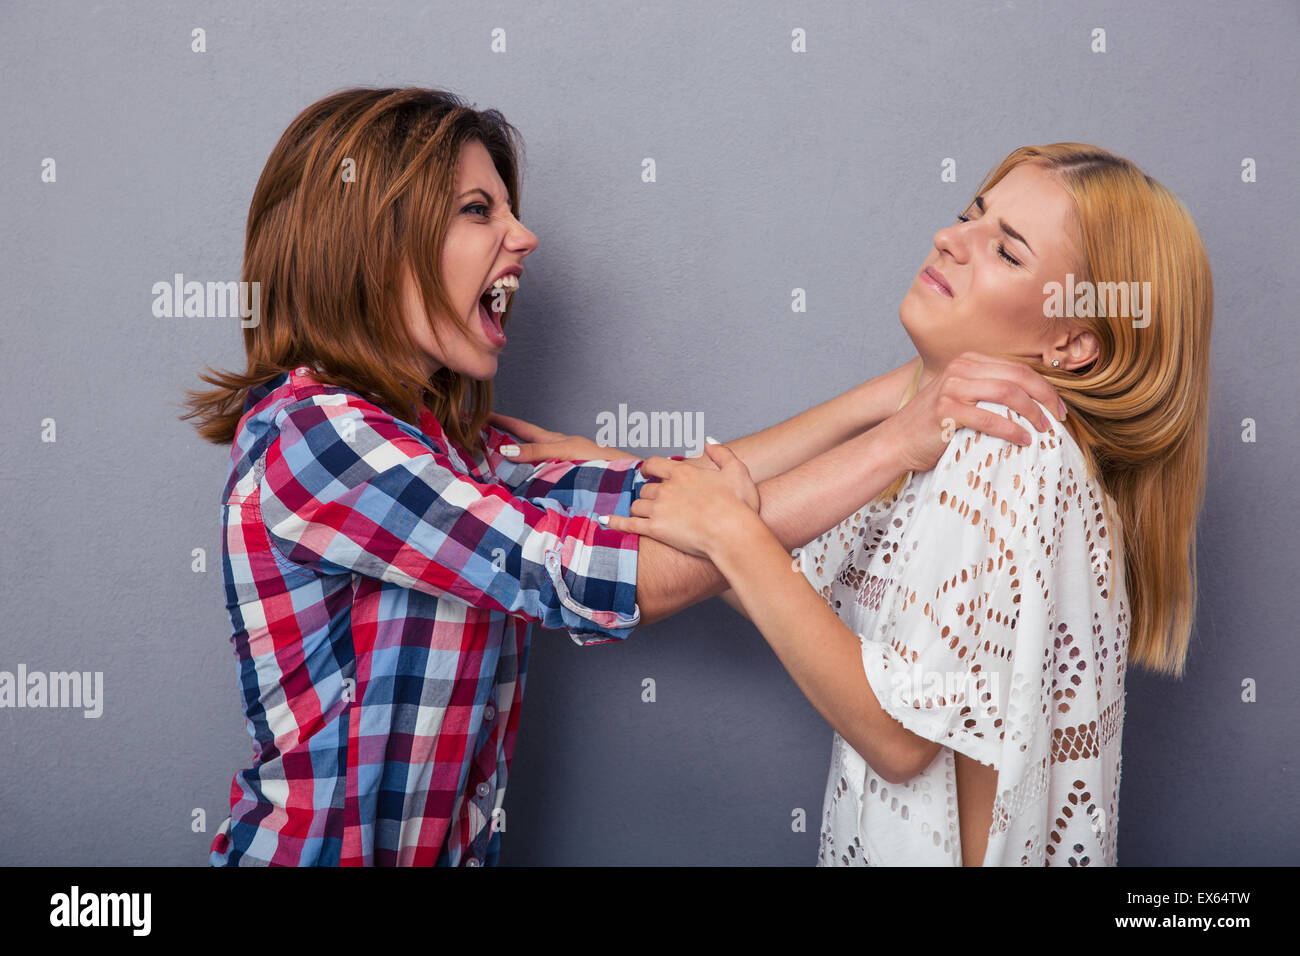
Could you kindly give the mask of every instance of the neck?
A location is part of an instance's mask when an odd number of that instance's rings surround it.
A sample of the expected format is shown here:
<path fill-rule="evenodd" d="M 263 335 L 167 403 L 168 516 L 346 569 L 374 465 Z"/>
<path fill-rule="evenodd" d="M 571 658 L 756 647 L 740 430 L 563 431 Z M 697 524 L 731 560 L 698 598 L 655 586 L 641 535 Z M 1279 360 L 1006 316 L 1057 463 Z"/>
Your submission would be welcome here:
<path fill-rule="evenodd" d="M 927 385 L 937 377 L 938 373 L 925 364 L 923 359 L 920 378 L 917 384 L 917 391 L 924 389 Z"/>

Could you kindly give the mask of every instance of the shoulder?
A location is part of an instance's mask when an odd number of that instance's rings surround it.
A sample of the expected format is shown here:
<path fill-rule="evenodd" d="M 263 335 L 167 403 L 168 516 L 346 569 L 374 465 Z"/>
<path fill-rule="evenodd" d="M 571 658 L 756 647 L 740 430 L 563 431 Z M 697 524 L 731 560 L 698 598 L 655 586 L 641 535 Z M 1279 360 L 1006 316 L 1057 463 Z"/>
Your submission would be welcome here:
<path fill-rule="evenodd" d="M 1031 434 L 1031 444 L 1023 446 L 964 427 L 956 431 L 936 468 L 920 477 L 920 499 L 932 509 L 963 520 L 964 531 L 948 522 L 942 525 L 970 545 L 982 547 L 981 541 L 1015 537 L 1048 558 L 1062 547 L 1075 548 L 1078 541 L 1091 542 L 1106 537 L 1114 516 L 1102 484 L 1092 475 L 1086 456 L 1065 425 L 1045 410 L 1050 427 L 1041 433 L 1031 421 L 999 402 L 978 402 L 978 406 L 1015 422 Z"/>
<path fill-rule="evenodd" d="M 1031 443 L 1025 446 L 966 427 L 960 428 L 953 435 L 935 468 L 915 477 L 915 498 L 907 507 L 917 509 L 917 516 L 928 533 L 954 551 L 983 554 L 990 547 L 1004 548 L 1012 541 L 1050 547 L 1047 525 L 1054 520 L 1056 488 L 1064 483 L 1076 460 L 1082 466 L 1082 456 L 1063 424 L 1048 413 L 1049 429 L 1040 433 L 1034 423 L 1002 403 L 982 401 L 977 406 L 1010 420 L 1030 433 Z"/>
<path fill-rule="evenodd" d="M 944 479 L 959 478 L 972 486 L 975 480 L 991 482 L 999 486 L 1017 485 L 1032 478 L 1055 481 L 1068 470 L 1084 464 L 1084 456 L 1063 423 L 1039 403 L 1035 403 L 1048 419 L 1048 430 L 1040 432 L 1035 424 L 1010 407 L 998 402 L 982 401 L 976 406 L 1008 419 L 1025 429 L 1031 437 L 1031 443 L 1024 446 L 964 426 L 956 431 L 932 473 Z"/>
<path fill-rule="evenodd" d="M 361 430 L 372 434 L 371 441 L 417 439 L 427 445 L 428 439 L 420 430 L 369 398 L 347 388 L 317 381 L 300 368 L 289 375 L 287 380 L 269 396 L 266 411 L 272 424 L 282 436 L 302 437 L 311 436 L 312 441 L 343 439 L 351 444 Z"/>
<path fill-rule="evenodd" d="M 323 495 L 327 488 L 349 488 L 384 473 L 415 470 L 431 459 L 442 464 L 448 451 L 437 439 L 398 417 L 382 405 L 348 388 L 316 382 L 307 375 L 291 373 L 289 378 L 269 395 L 263 414 L 267 416 L 266 474 L 282 482 L 290 479 Z"/>

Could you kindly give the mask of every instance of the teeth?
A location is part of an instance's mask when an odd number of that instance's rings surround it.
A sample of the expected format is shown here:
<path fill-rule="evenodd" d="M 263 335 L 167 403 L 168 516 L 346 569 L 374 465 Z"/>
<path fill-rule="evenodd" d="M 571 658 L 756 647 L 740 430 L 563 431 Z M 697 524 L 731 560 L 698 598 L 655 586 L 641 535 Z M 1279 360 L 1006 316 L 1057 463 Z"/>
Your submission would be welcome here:
<path fill-rule="evenodd" d="M 518 277 L 514 276 L 504 276 L 494 282 L 490 288 L 497 289 L 507 289 L 513 291 L 517 291 L 519 287 Z"/>

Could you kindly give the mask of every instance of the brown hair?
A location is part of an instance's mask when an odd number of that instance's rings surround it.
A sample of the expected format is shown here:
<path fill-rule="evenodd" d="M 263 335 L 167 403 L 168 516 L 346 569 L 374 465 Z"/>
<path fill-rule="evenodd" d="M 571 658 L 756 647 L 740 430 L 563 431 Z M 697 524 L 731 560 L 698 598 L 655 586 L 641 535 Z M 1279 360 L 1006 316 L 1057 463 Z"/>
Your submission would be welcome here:
<path fill-rule="evenodd" d="M 1127 315 L 1102 315 L 1072 319 L 1098 337 L 1099 351 L 1094 363 L 1074 371 L 1025 362 L 1054 386 L 1069 408 L 1065 426 L 1084 454 L 1091 474 L 1115 500 L 1122 526 L 1122 560 L 1131 614 L 1129 662 L 1152 672 L 1183 676 L 1196 608 L 1196 523 L 1205 495 L 1209 396 L 1209 350 L 1213 310 L 1213 286 L 1208 256 L 1192 218 L 1176 196 L 1130 161 L 1091 145 L 1067 142 L 1017 148 L 977 187 L 976 196 L 986 193 L 1020 163 L 1034 162 L 1051 171 L 1073 199 L 1081 279 L 1092 283 L 1148 281 L 1151 293 L 1145 326 L 1135 326 Z M 920 365 L 899 407 L 917 393 Z M 901 481 L 883 494 L 896 494 Z"/>
<path fill-rule="evenodd" d="M 444 367 L 427 378 L 402 316 L 399 280 L 405 262 L 418 285 L 435 339 L 442 344 L 434 318 L 441 313 L 465 329 L 440 280 L 440 253 L 450 218 L 461 146 L 476 139 L 486 148 L 508 192 L 511 211 L 518 217 L 522 138 L 497 110 L 475 111 L 452 93 L 420 88 L 353 88 L 329 95 L 300 112 L 272 150 L 254 191 L 247 223 L 242 280 L 259 283 L 261 310 L 258 323 L 243 332 L 248 367 L 243 373 L 208 370 L 198 376 L 216 388 L 187 392 L 189 413 L 202 437 L 219 445 L 233 442 L 248 391 L 299 365 L 318 365 L 318 380 L 362 394 L 414 425 L 420 404 L 431 411 L 450 437 L 472 452 L 481 449 L 480 432 L 491 410 L 492 381 L 478 381 Z"/>

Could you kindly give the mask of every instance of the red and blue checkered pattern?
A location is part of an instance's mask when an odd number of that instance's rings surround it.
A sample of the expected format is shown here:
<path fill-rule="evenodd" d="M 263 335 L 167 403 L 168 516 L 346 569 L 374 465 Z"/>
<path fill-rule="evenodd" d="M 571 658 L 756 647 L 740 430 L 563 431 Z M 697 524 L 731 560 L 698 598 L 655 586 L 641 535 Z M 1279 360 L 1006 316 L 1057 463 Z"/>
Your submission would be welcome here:
<path fill-rule="evenodd" d="M 524 688 L 531 622 L 567 631 L 579 645 L 624 639 L 640 620 L 635 594 L 639 537 L 599 526 L 596 514 L 627 514 L 642 485 L 641 460 L 517 463 L 498 454 L 499 445 L 517 440 L 493 427 L 484 428 L 487 451 L 475 457 L 451 440 L 427 410 L 416 428 L 350 391 L 321 384 L 303 367 L 249 392 L 224 495 L 223 571 L 246 724 L 253 743 L 253 765 L 234 776 L 231 811 L 211 846 L 212 865 L 491 865 L 498 859 L 500 834 L 493 817 L 502 805 Z"/>

